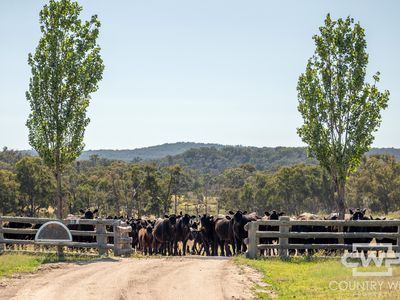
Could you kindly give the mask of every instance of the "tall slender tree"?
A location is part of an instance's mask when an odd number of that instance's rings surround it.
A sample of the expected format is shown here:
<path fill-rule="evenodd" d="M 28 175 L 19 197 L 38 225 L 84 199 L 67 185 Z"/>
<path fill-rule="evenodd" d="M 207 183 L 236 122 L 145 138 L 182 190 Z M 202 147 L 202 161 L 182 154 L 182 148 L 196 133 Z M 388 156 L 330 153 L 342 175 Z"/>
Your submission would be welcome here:
<path fill-rule="evenodd" d="M 381 110 L 386 108 L 389 97 L 389 91 L 380 92 L 375 84 L 379 81 L 379 71 L 373 76 L 374 84 L 365 83 L 366 70 L 368 59 L 364 29 L 351 18 L 332 20 L 328 13 L 324 26 L 320 27 L 320 34 L 313 37 L 316 48 L 314 55 L 309 59 L 305 73 L 300 75 L 297 86 L 299 103 L 298 109 L 304 119 L 304 123 L 298 130 L 298 134 L 308 146 L 308 154 L 318 159 L 320 163 L 329 173 L 337 195 L 336 199 L 340 217 L 344 219 L 345 207 L 345 189 L 346 181 L 350 173 L 358 167 L 363 154 L 368 151 L 374 139 L 373 133 L 377 130 L 381 122 Z"/>
<path fill-rule="evenodd" d="M 42 36 L 34 54 L 29 54 L 28 61 L 32 73 L 26 97 L 30 104 L 31 110 L 27 123 L 30 145 L 37 151 L 44 161 L 53 171 L 57 184 L 57 211 L 57 217 L 62 218 L 63 214 L 63 204 L 61 179 L 64 168 L 78 157 L 84 148 L 83 140 L 85 129 L 89 122 L 86 112 L 92 93 L 98 89 L 98 83 L 102 78 L 104 67 L 100 54 L 100 48 L 96 42 L 99 34 L 100 22 L 95 14 L 87 21 L 83 21 L 79 18 L 82 8 L 78 3 L 68 0 L 57 1 L 51 0 L 43 8 L 40 13 L 40 28 Z"/>

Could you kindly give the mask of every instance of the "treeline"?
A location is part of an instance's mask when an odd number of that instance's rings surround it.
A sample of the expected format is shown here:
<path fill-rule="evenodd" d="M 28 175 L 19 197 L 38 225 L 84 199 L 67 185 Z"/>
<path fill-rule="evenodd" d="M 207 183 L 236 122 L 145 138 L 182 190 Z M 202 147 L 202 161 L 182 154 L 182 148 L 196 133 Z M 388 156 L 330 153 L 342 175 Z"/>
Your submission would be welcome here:
<path fill-rule="evenodd" d="M 220 203 L 225 207 L 239 207 L 262 214 L 264 209 L 268 210 L 275 209 L 291 215 L 296 215 L 303 212 L 322 213 L 336 212 L 337 208 L 334 199 L 335 193 L 328 175 L 317 165 L 296 164 L 291 166 L 284 166 L 275 171 L 257 171 L 249 166 L 243 166 L 238 168 L 228 169 L 223 173 L 220 198 Z M 387 214 L 392 211 L 400 210 L 400 162 L 390 155 L 378 154 L 363 158 L 361 166 L 349 179 L 347 186 L 347 195 L 346 199 L 347 207 L 366 208 L 375 213 Z"/>
<path fill-rule="evenodd" d="M 220 174 L 225 170 L 229 168 L 238 167 L 245 164 L 253 165 L 258 170 L 273 170 L 286 165 L 291 165 L 300 163 L 311 164 L 316 162 L 307 158 L 305 148 L 297 147 L 277 147 L 273 148 L 267 147 L 260 148 L 254 147 L 230 146 L 226 146 L 222 148 L 216 148 L 212 147 L 208 148 L 191 149 L 179 155 L 173 156 L 169 156 L 157 161 L 163 166 L 178 164 L 187 168 L 192 169 L 204 174 Z"/>
<path fill-rule="evenodd" d="M 66 169 L 63 178 L 63 196 L 65 200 L 67 213 L 75 214 L 81 209 L 97 207 L 103 214 L 136 216 L 151 215 L 158 216 L 176 211 L 184 201 L 183 210 L 190 209 L 190 213 L 224 213 L 231 209 L 239 209 L 257 212 L 261 214 L 266 210 L 276 209 L 290 215 L 295 215 L 302 212 L 329 213 L 337 210 L 333 199 L 334 193 L 329 177 L 318 165 L 302 163 L 260 171 L 252 164 L 243 164 L 237 167 L 226 169 L 220 174 L 194 172 L 179 165 L 164 166 L 153 163 L 131 163 L 102 159 L 93 154 L 89 160 L 75 162 Z M 0 153 L 0 212 L 5 215 L 49 216 L 53 214 L 55 191 L 54 176 L 38 157 L 29 156 L 5 148 Z M 347 187 L 347 207 L 368 207 L 372 212 L 385 214 L 400 209 L 400 163 L 392 156 L 379 154 L 364 158 L 360 167 L 349 179 Z M 211 198 L 216 203 L 216 207 L 208 207 Z"/>
<path fill-rule="evenodd" d="M 275 170 L 283 166 L 288 166 L 301 163 L 308 164 L 317 164 L 317 161 L 308 159 L 305 147 L 262 147 L 226 146 L 215 144 L 180 142 L 130 150 L 88 150 L 83 152 L 78 159 L 80 161 L 85 160 L 89 160 L 91 156 L 95 155 L 98 160 L 118 160 L 130 163 L 136 163 L 140 162 L 144 164 L 151 162 L 163 167 L 177 165 L 204 174 L 208 174 L 219 175 L 229 168 L 234 168 L 246 164 L 251 164 L 258 170 Z M 400 159 L 400 149 L 390 148 L 372 148 L 366 155 L 385 154 L 396 156 L 396 159 Z M 35 151 L 21 151 L 21 155 L 35 155 Z"/>
<path fill-rule="evenodd" d="M 178 164 L 188 169 L 195 170 L 204 174 L 220 174 L 229 168 L 234 168 L 246 164 L 251 164 L 258 170 L 275 170 L 283 166 L 289 166 L 295 164 L 317 164 L 317 160 L 312 160 L 307 157 L 306 148 L 302 147 L 261 147 L 225 146 L 223 147 L 204 147 L 196 149 L 191 149 L 181 154 L 173 156 L 168 156 L 156 162 L 163 166 L 166 166 Z M 393 156 L 397 159 L 400 159 L 400 149 L 390 148 L 373 148 L 367 154 L 367 156 L 378 154 L 388 154 Z"/>

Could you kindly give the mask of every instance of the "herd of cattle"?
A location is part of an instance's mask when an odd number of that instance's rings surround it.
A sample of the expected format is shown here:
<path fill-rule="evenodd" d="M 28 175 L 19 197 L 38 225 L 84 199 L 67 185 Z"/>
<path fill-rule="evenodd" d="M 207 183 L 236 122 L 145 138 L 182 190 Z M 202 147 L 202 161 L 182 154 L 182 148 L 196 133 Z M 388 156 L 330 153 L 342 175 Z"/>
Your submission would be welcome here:
<path fill-rule="evenodd" d="M 285 213 L 274 211 L 265 212 L 263 216 L 259 216 L 255 213 L 250 213 L 239 211 L 231 211 L 226 215 L 210 216 L 212 215 L 192 216 L 187 214 L 169 215 L 153 220 L 116 217 L 106 217 L 110 219 L 120 219 L 133 228 L 130 234 L 132 238 L 132 247 L 138 251 L 142 251 L 146 255 L 156 254 L 169 255 L 183 255 L 187 253 L 199 255 L 216 255 L 229 256 L 244 252 L 246 248 L 245 240 L 247 233 L 244 226 L 249 222 L 259 220 L 277 220 Z M 338 240 L 334 238 L 289 238 L 289 244 L 337 244 Z M 338 230 L 334 227 L 330 226 L 293 225 L 289 231 L 294 232 L 334 232 Z M 345 232 L 374 232 L 397 233 L 397 226 L 378 227 L 351 227 L 345 228 Z M 386 218 L 374 218 L 366 215 L 366 209 L 349 209 L 350 213 L 345 215 L 345 220 L 383 220 Z M 338 213 L 333 213 L 326 217 L 309 213 L 304 213 L 292 218 L 294 220 L 338 220 Z M 33 225 L 25 223 L 11 222 L 3 226 L 11 228 L 29 228 L 38 229 L 42 225 L 38 224 Z M 34 234 L 26 234 L 4 233 L 4 239 L 34 239 Z M 345 238 L 345 244 L 360 243 L 370 243 L 373 238 Z M 94 231 L 94 225 L 75 225 L 68 225 L 70 230 Z M 94 236 L 74 236 L 74 241 L 91 243 L 96 241 Z M 85 211 L 81 210 L 81 219 L 94 219 L 97 212 L 89 210 Z M 279 227 L 275 226 L 264 225 L 259 227 L 259 231 L 279 231 Z M 393 238 L 377 238 L 376 242 L 396 244 L 397 240 Z M 273 238 L 260 238 L 260 244 L 272 244 L 278 242 Z M 112 231 L 112 226 L 107 226 L 107 231 Z M 108 243 L 113 243 L 113 238 L 109 237 Z M 299 250 L 297 254 L 302 254 L 304 250 Z M 273 251 L 263 253 L 271 255 Z"/>

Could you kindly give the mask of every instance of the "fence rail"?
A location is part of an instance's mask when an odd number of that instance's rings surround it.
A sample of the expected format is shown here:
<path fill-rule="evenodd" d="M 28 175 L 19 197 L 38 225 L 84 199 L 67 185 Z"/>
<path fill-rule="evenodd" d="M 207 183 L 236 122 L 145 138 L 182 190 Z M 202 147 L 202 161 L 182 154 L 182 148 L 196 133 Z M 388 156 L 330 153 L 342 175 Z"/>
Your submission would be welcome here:
<path fill-rule="evenodd" d="M 254 221 L 246 224 L 245 228 L 248 232 L 248 237 L 245 241 L 247 248 L 246 256 L 249 258 L 257 258 L 261 250 L 273 249 L 277 249 L 280 256 L 285 257 L 289 256 L 289 249 L 304 250 L 324 249 L 335 250 L 353 250 L 353 245 L 351 240 L 358 239 L 372 238 L 381 239 L 391 239 L 393 242 L 392 250 L 396 251 L 400 250 L 400 220 L 312 220 L 308 221 L 292 220 L 288 217 L 282 216 L 279 220 L 259 221 Z M 379 250 L 387 250 L 388 247 L 376 245 L 356 247 L 361 250 L 366 250 L 370 249 Z M 370 232 L 348 232 L 349 227 L 353 228 L 366 227 L 373 227 Z M 289 243 L 290 239 L 312 239 L 301 244 Z M 292 231 L 293 226 L 308 226 L 307 232 L 301 232 L 300 230 Z M 264 238 L 276 239 L 276 244 L 266 243 L 260 243 L 260 239 L 266 239 Z M 259 226 L 279 228 L 277 231 L 264 231 L 260 230 Z M 329 239 L 330 243 L 320 243 L 311 240 L 314 239 Z M 321 230 L 321 228 L 330 229 L 326 231 Z M 337 239 L 337 244 L 331 241 Z M 388 230 L 393 231 L 394 228 L 396 232 L 388 232 Z"/>
<path fill-rule="evenodd" d="M 113 250 L 116 256 L 126 255 L 132 253 L 132 237 L 129 237 L 132 228 L 119 220 L 101 219 L 69 219 L 59 220 L 47 218 L 34 218 L 22 217 L 0 216 L 0 253 L 7 251 L 6 245 L 31 245 L 68 247 L 85 248 L 94 248 L 98 250 L 99 255 L 103 255 L 107 254 L 109 249 Z M 29 225 L 41 224 L 43 225 L 51 221 L 59 221 L 66 225 L 93 225 L 94 231 L 76 230 L 69 230 L 73 237 L 94 237 L 97 239 L 92 242 L 82 242 L 74 241 L 70 242 L 62 241 L 50 241 L 52 242 L 34 241 L 33 236 L 37 233 L 39 229 L 27 228 L 10 228 L 6 226 L 11 222 L 31 224 Z M 30 235 L 32 239 L 22 238 L 24 239 L 14 238 L 5 238 L 3 234 L 24 235 Z M 113 237 L 113 242 L 109 243 L 108 238 Z M 112 227 L 112 232 L 106 229 Z"/>

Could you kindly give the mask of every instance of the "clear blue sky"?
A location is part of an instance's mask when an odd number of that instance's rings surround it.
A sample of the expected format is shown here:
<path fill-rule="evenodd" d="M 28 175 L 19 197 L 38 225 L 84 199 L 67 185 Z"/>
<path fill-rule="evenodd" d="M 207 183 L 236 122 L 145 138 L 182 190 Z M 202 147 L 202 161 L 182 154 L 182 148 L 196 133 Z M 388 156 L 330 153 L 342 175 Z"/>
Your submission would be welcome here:
<path fill-rule="evenodd" d="M 383 114 L 383 122 L 374 142 L 375 147 L 400 147 L 399 121 L 400 103 L 400 31 L 400 1 L 337 1 L 286 1 L 180 0 L 132 0 L 128 1 L 110 0 L 80 1 L 84 8 L 83 19 L 97 13 L 102 23 L 101 34 L 99 42 L 106 67 L 99 91 L 93 95 L 88 113 L 91 119 L 85 135 L 86 149 L 125 149 L 179 141 L 212 142 L 224 144 L 264 146 L 302 146 L 295 129 L 302 123 L 297 108 L 296 84 L 299 74 L 304 71 L 307 60 L 314 51 L 313 36 L 329 11 L 334 19 L 351 15 L 365 28 L 370 62 L 368 67 L 369 75 L 379 70 L 381 74 L 380 88 L 391 90 L 389 107 Z M 21 149 L 29 148 L 25 123 L 30 110 L 25 95 L 30 74 L 27 62 L 27 54 L 34 51 L 40 37 L 38 14 L 45 1 L 0 0 L 0 146 Z"/>

